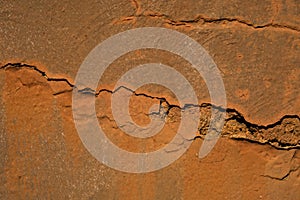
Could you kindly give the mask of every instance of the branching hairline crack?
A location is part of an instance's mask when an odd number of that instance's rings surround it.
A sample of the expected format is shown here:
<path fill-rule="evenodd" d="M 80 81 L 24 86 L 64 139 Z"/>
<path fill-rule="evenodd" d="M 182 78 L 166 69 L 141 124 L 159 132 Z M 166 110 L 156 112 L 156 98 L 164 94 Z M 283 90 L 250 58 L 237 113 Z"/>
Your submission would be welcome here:
<path fill-rule="evenodd" d="M 213 108 L 217 110 L 222 112 L 226 111 L 226 113 L 233 115 L 225 120 L 227 122 L 234 120 L 239 123 L 245 125 L 250 131 L 253 130 L 257 131 L 262 130 L 266 130 L 271 129 L 277 126 L 282 124 L 285 119 L 296 119 L 300 120 L 300 117 L 297 115 L 285 115 L 278 120 L 274 123 L 266 125 L 261 125 L 252 123 L 246 120 L 242 114 L 236 110 L 232 108 L 228 108 L 224 109 L 224 108 L 213 105 L 210 103 L 203 103 L 200 105 L 187 104 L 182 107 L 181 106 L 169 103 L 165 97 L 159 97 L 153 96 L 143 93 L 137 93 L 133 90 L 129 88 L 124 86 L 120 86 L 114 90 L 110 90 L 105 88 L 103 88 L 98 91 L 97 92 L 89 88 L 85 88 L 77 91 L 87 94 L 90 94 L 98 97 L 101 93 L 106 92 L 112 94 L 118 92 L 121 88 L 130 91 L 133 95 L 138 96 L 142 96 L 148 98 L 155 99 L 159 100 L 161 107 L 163 103 L 166 104 L 167 110 L 165 114 L 168 115 L 169 111 L 173 108 L 177 108 L 183 110 L 193 107 L 206 108 Z M 47 73 L 41 70 L 36 66 L 20 63 L 8 63 L 0 67 L 0 70 L 5 70 L 11 68 L 15 68 L 19 69 L 24 68 L 30 69 L 35 71 L 45 78 L 48 81 L 65 82 L 70 88 L 69 90 L 65 90 L 52 95 L 59 95 L 66 92 L 72 92 L 77 87 L 66 78 L 52 78 L 47 75 Z M 278 149 L 298 149 L 300 146 L 296 145 L 281 143 L 277 140 L 268 140 L 264 142 L 257 141 L 250 138 L 234 137 L 228 137 L 235 140 L 243 140 L 255 143 L 262 144 L 268 144 Z M 279 146 L 273 145 L 274 142 L 279 144 Z M 193 139 L 201 138 L 201 136 L 197 136 Z"/>

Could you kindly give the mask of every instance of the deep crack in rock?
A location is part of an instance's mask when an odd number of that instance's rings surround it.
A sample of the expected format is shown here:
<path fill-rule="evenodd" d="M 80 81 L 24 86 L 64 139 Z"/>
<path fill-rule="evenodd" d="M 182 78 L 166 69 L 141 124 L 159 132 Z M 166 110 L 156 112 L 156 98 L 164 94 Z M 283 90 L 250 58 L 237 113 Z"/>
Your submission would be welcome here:
<path fill-rule="evenodd" d="M 297 115 L 286 115 L 276 122 L 265 126 L 251 123 L 246 120 L 241 113 L 236 110 L 231 108 L 227 108 L 226 111 L 227 114 L 221 136 L 236 140 L 241 140 L 259 144 L 268 144 L 278 149 L 300 149 L 300 117 Z M 84 88 L 78 92 L 94 95 L 97 98 L 101 93 L 106 92 L 112 94 L 118 92 L 121 88 L 129 91 L 134 95 L 159 100 L 160 104 L 160 108 L 164 110 L 164 117 L 168 115 L 171 109 L 177 109 L 184 110 L 193 107 L 199 107 L 201 114 L 199 126 L 199 135 L 195 136 L 194 140 L 198 138 L 204 138 L 208 129 L 210 121 L 211 109 L 214 108 L 220 111 L 224 111 L 224 108 L 218 107 L 208 103 L 204 103 L 200 105 L 184 105 L 182 108 L 178 105 L 170 104 L 165 97 L 157 97 L 142 93 L 137 93 L 131 89 L 124 86 L 120 86 L 113 91 L 105 88 L 101 89 L 97 92 L 89 88 Z M 0 68 L 2 70 L 6 70 L 11 68 L 20 69 L 24 68 L 35 71 L 42 76 L 49 82 L 65 82 L 71 89 L 61 91 L 53 94 L 55 96 L 68 92 L 72 92 L 76 86 L 67 79 L 65 78 L 52 78 L 47 75 L 48 74 L 35 66 L 21 63 L 8 63 L 1 67 Z"/>

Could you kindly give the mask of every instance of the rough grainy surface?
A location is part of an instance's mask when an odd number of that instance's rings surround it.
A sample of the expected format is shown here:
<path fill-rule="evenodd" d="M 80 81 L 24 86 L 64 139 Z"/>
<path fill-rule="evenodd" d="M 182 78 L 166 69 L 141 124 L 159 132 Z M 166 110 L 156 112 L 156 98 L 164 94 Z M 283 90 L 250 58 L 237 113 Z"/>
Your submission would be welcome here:
<path fill-rule="evenodd" d="M 79 1 L 0 1 L 0 166 L 0 199 L 287 199 L 298 200 L 300 195 L 300 118 L 300 81 L 300 4 L 299 0 L 245 1 L 201 1 L 197 0 L 179 1 L 125 1 L 115 0 L 113 1 L 90 1 L 86 3 Z M 201 116 L 198 131 L 190 148 L 181 158 L 167 167 L 158 171 L 145 174 L 132 174 L 120 172 L 107 167 L 92 157 L 83 145 L 76 131 L 72 114 L 72 91 L 75 77 L 80 65 L 89 52 L 103 40 L 119 32 L 145 26 L 165 27 L 179 31 L 198 41 L 209 53 L 221 71 L 226 89 L 228 104 L 226 120 L 221 138 L 211 153 L 203 159 L 198 159 L 197 154 L 208 128 L 211 106 L 207 89 L 200 75 L 195 72 L 187 61 L 170 53 L 156 50 L 140 50 L 129 53 L 116 60 L 105 73 L 96 92 L 96 108 L 98 120 L 109 139 L 122 148 L 134 152 L 149 152 L 160 148 L 169 142 L 175 134 L 180 122 L 180 107 L 173 93 L 156 85 L 147 85 L 137 90 L 131 98 L 130 114 L 135 122 L 141 125 L 149 123 L 148 109 L 155 103 L 161 104 L 161 115 L 167 123 L 160 133 L 150 138 L 144 139 L 132 138 L 119 130 L 113 118 L 110 107 L 110 100 L 115 82 L 127 71 L 140 64 L 160 62 L 173 67 L 186 77 L 194 88 L 199 100 L 196 106 L 200 107 Z"/>

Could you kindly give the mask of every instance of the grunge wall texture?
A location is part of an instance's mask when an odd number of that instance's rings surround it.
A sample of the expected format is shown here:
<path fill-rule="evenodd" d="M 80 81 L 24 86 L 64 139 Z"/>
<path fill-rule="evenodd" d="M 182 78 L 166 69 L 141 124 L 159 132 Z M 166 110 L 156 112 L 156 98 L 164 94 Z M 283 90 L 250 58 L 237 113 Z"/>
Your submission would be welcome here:
<path fill-rule="evenodd" d="M 168 1 L 142 0 L 123 1 L 119 0 L 105 1 L 2 1 L 0 3 L 0 186 L 0 199 L 290 199 L 297 200 L 300 196 L 300 118 L 300 0 L 247 0 L 243 1 L 231 0 L 189 0 L 185 1 L 173 0 Z M 197 154 L 207 130 L 210 117 L 209 95 L 203 80 L 184 59 L 167 52 L 157 50 L 139 50 L 126 54 L 115 61 L 105 73 L 99 84 L 99 93 L 96 98 L 96 107 L 98 120 L 110 139 L 121 148 L 136 152 L 145 152 L 157 149 L 170 141 L 180 121 L 180 108 L 174 95 L 168 89 L 153 85 L 147 85 L 141 88 L 132 96 L 130 109 L 132 118 L 139 124 L 144 125 L 149 123 L 148 110 L 154 103 L 161 103 L 167 111 L 166 125 L 160 134 L 145 140 L 132 138 L 122 133 L 117 127 L 110 110 L 110 98 L 113 91 L 114 84 L 122 74 L 140 64 L 158 62 L 174 67 L 190 81 L 198 97 L 201 110 L 201 117 L 198 132 L 191 147 L 181 158 L 166 168 L 146 174 L 131 174 L 117 171 L 107 167 L 92 157 L 82 144 L 74 125 L 72 113 L 72 89 L 77 71 L 87 54 L 102 41 L 117 33 L 135 28 L 148 26 L 169 28 L 184 33 L 198 42 L 206 49 L 221 71 L 226 90 L 228 105 L 226 121 L 221 138 L 210 154 L 202 159 L 198 159 Z"/>

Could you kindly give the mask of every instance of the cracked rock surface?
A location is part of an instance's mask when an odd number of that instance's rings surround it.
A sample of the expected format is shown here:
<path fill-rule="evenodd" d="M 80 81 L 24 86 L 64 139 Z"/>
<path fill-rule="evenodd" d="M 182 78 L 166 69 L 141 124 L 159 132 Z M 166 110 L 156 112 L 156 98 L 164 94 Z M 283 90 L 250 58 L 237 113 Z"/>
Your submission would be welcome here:
<path fill-rule="evenodd" d="M 177 0 L 166 1 L 138 0 L 126 1 L 82 1 L 0 1 L 0 123 L 0 199 L 287 199 L 298 200 L 300 195 L 300 94 L 299 90 L 300 82 L 300 2 L 296 0 L 241 1 L 231 0 L 227 1 Z M 110 168 L 97 161 L 82 144 L 75 128 L 72 112 L 72 92 L 75 88 L 74 81 L 77 71 L 87 54 L 97 45 L 108 37 L 125 30 L 147 26 L 166 27 L 186 34 L 201 44 L 214 60 L 221 71 L 226 90 L 228 105 L 225 122 L 221 137 L 209 155 L 202 159 L 198 159 L 198 152 L 209 125 L 212 105 L 204 81 L 183 58 L 161 50 L 138 50 L 127 54 L 117 59 L 105 72 L 95 92 L 87 88 L 84 92 L 95 96 L 97 119 L 109 139 L 121 148 L 133 152 L 150 152 L 160 149 L 172 140 L 180 124 L 180 114 L 186 107 L 180 107 L 174 94 L 167 89 L 156 85 L 146 85 L 134 91 L 124 86 L 114 90 L 114 84 L 125 72 L 141 64 L 160 62 L 173 67 L 188 79 L 195 90 L 199 103 L 192 106 L 200 108 L 200 121 L 191 146 L 181 158 L 167 167 L 155 172 L 143 174 L 133 174 L 121 172 Z M 132 137 L 124 133 L 118 128 L 111 111 L 111 96 L 121 90 L 133 92 L 130 101 L 130 114 L 133 120 L 142 127 L 150 122 L 150 115 L 158 115 L 166 124 L 157 135 L 144 139 Z M 149 113 L 149 109 L 155 104 L 159 105 L 159 112 Z"/>

